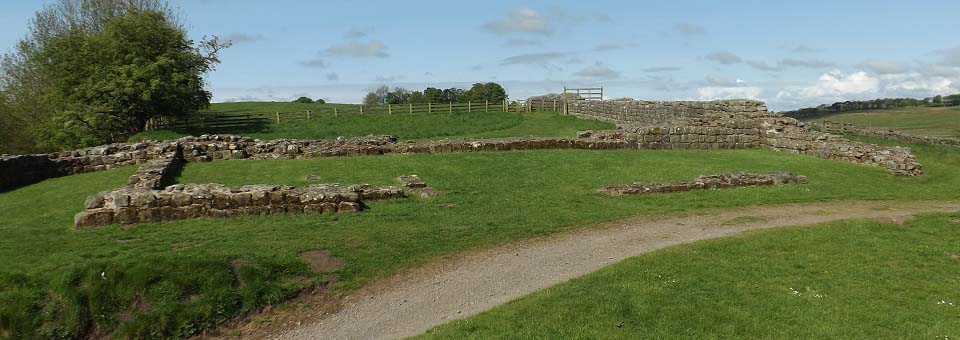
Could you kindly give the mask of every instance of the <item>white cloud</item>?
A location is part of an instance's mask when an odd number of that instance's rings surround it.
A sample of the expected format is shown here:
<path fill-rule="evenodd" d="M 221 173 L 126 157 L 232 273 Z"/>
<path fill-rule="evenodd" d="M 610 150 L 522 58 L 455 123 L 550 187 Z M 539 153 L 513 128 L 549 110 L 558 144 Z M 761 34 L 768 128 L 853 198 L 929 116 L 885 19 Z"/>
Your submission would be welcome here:
<path fill-rule="evenodd" d="M 759 70 L 775 72 L 783 71 L 785 68 L 783 64 L 771 65 L 764 61 L 748 61 L 747 64 Z"/>
<path fill-rule="evenodd" d="M 817 82 L 813 85 L 801 89 L 799 93 L 801 97 L 815 97 L 842 98 L 845 96 L 862 94 L 867 93 L 875 93 L 879 92 L 880 80 L 862 71 L 851 74 L 845 74 L 839 71 L 833 71 L 820 76 Z"/>
<path fill-rule="evenodd" d="M 909 66 L 894 61 L 886 60 L 871 59 L 863 62 L 860 66 L 874 73 L 879 74 L 900 74 L 909 71 Z"/>
<path fill-rule="evenodd" d="M 706 59 L 722 64 L 727 65 L 741 63 L 743 59 L 731 52 L 727 51 L 716 51 L 705 56 Z"/>
<path fill-rule="evenodd" d="M 562 69 L 553 63 L 556 60 L 568 57 L 567 54 L 556 52 L 546 52 L 540 53 L 523 54 L 509 57 L 501 60 L 500 65 L 536 65 L 544 68 L 548 70 L 557 70 Z"/>
<path fill-rule="evenodd" d="M 574 75 L 587 78 L 604 79 L 615 79 L 620 77 L 619 72 L 613 70 L 606 65 L 599 62 L 596 62 L 595 64 L 587 67 L 581 70 L 574 73 Z"/>
<path fill-rule="evenodd" d="M 489 22 L 483 26 L 490 31 L 499 34 L 522 33 L 549 35 L 553 33 L 553 30 L 548 23 L 545 17 L 536 11 L 526 7 L 518 7 L 511 11 L 510 15 L 506 18 Z"/>
<path fill-rule="evenodd" d="M 820 48 L 811 47 L 806 45 L 799 45 L 790 50 L 795 53 L 810 53 L 821 52 L 824 50 Z"/>
<path fill-rule="evenodd" d="M 752 99 L 756 100 L 760 99 L 763 89 L 759 87 L 749 86 L 709 86 L 696 89 L 700 100 L 740 99 Z"/>
<path fill-rule="evenodd" d="M 326 50 L 327 55 L 336 56 L 363 57 L 375 57 L 384 58 L 390 56 L 386 51 L 386 47 L 381 41 L 371 41 L 367 43 L 359 42 L 354 41 L 332 46 Z"/>
<path fill-rule="evenodd" d="M 934 52 L 942 57 L 942 64 L 949 66 L 960 67 L 960 47 L 953 47 L 955 48 L 942 49 Z"/>

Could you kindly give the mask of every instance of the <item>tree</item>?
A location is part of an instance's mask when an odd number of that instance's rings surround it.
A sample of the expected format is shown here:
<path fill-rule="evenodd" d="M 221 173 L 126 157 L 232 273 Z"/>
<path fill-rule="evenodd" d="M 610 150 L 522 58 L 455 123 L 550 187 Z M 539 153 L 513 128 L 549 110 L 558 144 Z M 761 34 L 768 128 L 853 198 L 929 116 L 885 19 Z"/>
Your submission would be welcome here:
<path fill-rule="evenodd" d="M 464 93 L 464 97 L 466 101 L 481 102 L 487 101 L 492 102 L 501 102 L 507 99 L 507 95 L 505 89 L 500 85 L 493 82 L 487 83 L 475 83 L 471 88 Z"/>
<path fill-rule="evenodd" d="M 943 98 L 941 95 L 937 95 L 933 97 L 932 102 L 933 104 L 938 106 L 943 104 Z"/>
<path fill-rule="evenodd" d="M 443 100 L 443 95 L 442 90 L 432 87 L 428 87 L 423 91 L 424 101 L 428 103 L 439 103 Z"/>
<path fill-rule="evenodd" d="M 316 104 L 326 104 L 325 100 L 321 99 L 317 99 L 313 102 Z"/>
<path fill-rule="evenodd" d="M 364 98 L 363 103 L 365 105 L 380 105 L 381 103 L 379 98 L 377 94 L 373 92 L 369 92 Z"/>
<path fill-rule="evenodd" d="M 185 30 L 163 0 L 61 0 L 40 11 L 31 23 L 31 33 L 18 44 L 15 52 L 5 55 L 0 66 L 0 97 L 4 97 L 6 113 L 29 123 L 32 149 L 74 148 L 124 140 L 128 136 L 143 130 L 152 118 L 186 115 L 208 106 L 211 94 L 204 89 L 203 77 L 218 63 L 217 53 L 230 44 L 221 42 L 215 37 L 196 43 L 188 39 Z"/>
<path fill-rule="evenodd" d="M 386 98 L 386 103 L 391 104 L 402 104 L 407 103 L 410 96 L 410 92 L 404 88 L 400 87 L 392 91 L 388 91 Z"/>
<path fill-rule="evenodd" d="M 293 102 L 298 103 L 311 104 L 315 102 L 310 98 L 302 96 L 293 101 Z"/>

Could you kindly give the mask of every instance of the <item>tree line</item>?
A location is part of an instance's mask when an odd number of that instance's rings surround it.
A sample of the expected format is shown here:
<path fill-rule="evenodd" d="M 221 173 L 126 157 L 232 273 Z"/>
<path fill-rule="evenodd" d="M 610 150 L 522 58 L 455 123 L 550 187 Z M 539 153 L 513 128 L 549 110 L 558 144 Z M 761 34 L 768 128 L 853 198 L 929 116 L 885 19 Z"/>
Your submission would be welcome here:
<path fill-rule="evenodd" d="M 382 86 L 364 96 L 363 104 L 368 105 L 405 104 L 446 103 L 477 102 L 483 102 L 487 101 L 497 103 L 502 102 L 508 98 L 506 91 L 501 85 L 493 82 L 486 83 L 476 83 L 468 90 L 457 88 L 440 89 L 432 87 L 428 87 L 422 91 L 411 91 L 399 86 L 392 90 L 387 86 Z"/>
<path fill-rule="evenodd" d="M 870 110 L 876 110 L 896 108 L 930 106 L 934 107 L 941 106 L 960 106 L 960 94 L 944 96 L 939 95 L 932 97 L 922 99 L 906 98 L 888 98 L 860 101 L 852 101 L 836 102 L 830 105 L 824 104 L 814 107 L 802 108 L 797 110 L 782 112 L 784 116 L 800 119 L 806 119 L 827 116 L 840 113 Z"/>
<path fill-rule="evenodd" d="M 230 44 L 213 37 L 196 42 L 188 38 L 186 30 L 175 13 L 164 0 L 59 0 L 39 10 L 29 24 L 29 33 L 9 52 L 0 58 L 0 153 L 23 153 L 76 148 L 123 141 L 129 136 L 144 130 L 150 121 L 157 118 L 183 116 L 208 107 L 212 94 L 206 90 L 204 76 L 219 63 L 218 52 Z"/>

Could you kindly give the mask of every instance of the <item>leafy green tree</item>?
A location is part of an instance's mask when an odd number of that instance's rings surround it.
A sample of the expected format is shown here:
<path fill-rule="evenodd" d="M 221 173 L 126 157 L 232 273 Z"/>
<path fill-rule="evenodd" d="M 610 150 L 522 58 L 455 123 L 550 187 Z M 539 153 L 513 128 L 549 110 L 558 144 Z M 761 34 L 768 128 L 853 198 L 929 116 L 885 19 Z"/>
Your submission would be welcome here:
<path fill-rule="evenodd" d="M 504 88 L 500 84 L 492 82 L 486 83 L 475 83 L 471 88 L 464 93 L 464 97 L 466 101 L 481 102 L 487 101 L 494 102 L 501 102 L 507 99 L 507 94 Z"/>
<path fill-rule="evenodd" d="M 943 104 L 943 98 L 941 95 L 937 95 L 933 97 L 932 102 L 934 105 L 938 105 L 938 106 Z"/>
<path fill-rule="evenodd" d="M 423 92 L 419 91 L 411 91 L 408 99 L 408 103 L 415 104 L 422 104 L 427 102 L 423 94 Z"/>
<path fill-rule="evenodd" d="M 438 103 L 442 102 L 443 98 L 443 91 L 439 89 L 432 87 L 428 87 L 423 91 L 424 101 L 428 103 Z"/>
<path fill-rule="evenodd" d="M 119 141 L 144 129 L 148 122 L 154 118 L 186 115 L 208 106 L 211 94 L 204 89 L 203 77 L 218 63 L 217 52 L 230 44 L 221 42 L 215 37 L 194 44 L 163 0 L 61 0 L 39 12 L 31 23 L 31 33 L 19 43 L 15 52 L 5 55 L 0 66 L 0 97 L 4 97 L 6 113 L 28 123 L 34 149 L 74 148 Z"/>
<path fill-rule="evenodd" d="M 292 102 L 298 103 L 311 104 L 315 102 L 310 98 L 301 96 Z"/>
<path fill-rule="evenodd" d="M 317 99 L 313 102 L 316 104 L 326 104 L 325 100 L 321 99 Z"/>

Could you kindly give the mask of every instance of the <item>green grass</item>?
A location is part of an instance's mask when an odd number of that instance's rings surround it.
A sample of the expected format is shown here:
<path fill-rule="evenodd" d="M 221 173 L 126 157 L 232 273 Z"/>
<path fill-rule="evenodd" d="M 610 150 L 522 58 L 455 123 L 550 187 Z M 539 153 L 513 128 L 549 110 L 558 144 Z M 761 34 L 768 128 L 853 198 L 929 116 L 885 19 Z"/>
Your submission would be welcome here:
<path fill-rule="evenodd" d="M 421 339 L 648 339 L 671 338 L 702 339 L 954 339 L 960 336 L 960 262 L 960 214 L 925 216 L 900 226 L 869 221 L 845 221 L 814 227 L 754 232 L 734 237 L 675 247 L 629 259 L 585 276 L 530 295 L 465 320 L 452 322 L 427 332 Z"/>
<path fill-rule="evenodd" d="M 922 135 L 938 137 L 951 137 L 960 138 L 960 107 L 911 107 L 906 108 L 839 114 L 823 118 L 828 121 L 845 122 L 852 123 L 859 126 L 875 129 L 890 129 L 918 135 Z M 817 123 L 823 119 L 817 118 L 808 121 L 812 123 Z"/>
<path fill-rule="evenodd" d="M 325 139 L 343 136 L 362 136 L 372 134 L 389 134 L 405 140 L 465 137 L 559 136 L 572 137 L 580 130 L 614 128 L 611 123 L 580 119 L 551 112 L 515 113 L 500 112 L 478 113 L 456 112 L 452 114 L 368 114 L 362 115 L 354 114 L 337 116 L 317 115 L 308 120 L 282 121 L 278 124 L 272 121 L 262 126 L 221 128 L 201 128 L 197 126 L 187 129 L 146 131 L 130 138 L 134 141 L 151 139 L 164 140 L 209 133 L 245 135 L 261 139 L 293 138 L 308 139 Z M 213 104 L 210 110 L 230 115 L 255 112 L 300 111 L 322 107 L 326 110 L 333 106 L 350 106 L 345 104 L 253 103 L 229 103 Z"/>
<path fill-rule="evenodd" d="M 927 173 L 919 178 L 896 178 L 882 169 L 762 150 L 591 151 L 571 150 L 415 155 L 260 161 L 229 161 L 189 164 L 182 173 L 180 183 L 271 184 L 304 185 L 306 175 L 319 175 L 323 182 L 393 184 L 398 175 L 418 174 L 442 195 L 435 199 L 405 199 L 370 203 L 370 210 L 354 215 L 312 215 L 207 219 L 75 231 L 71 217 L 81 209 L 85 197 L 96 192 L 123 186 L 133 167 L 54 179 L 0 194 L 0 259 L 0 338 L 47 337 L 109 334 L 134 337 L 170 337 L 190 334 L 244 312 L 283 301 L 302 288 L 324 281 L 323 275 L 310 272 L 296 256 L 307 249 L 327 249 L 345 260 L 337 289 L 348 290 L 445 254 L 564 231 L 579 226 L 640 214 L 760 204 L 848 199 L 960 199 L 960 149 L 913 145 Z M 600 186 L 638 181 L 669 181 L 690 179 L 705 173 L 790 171 L 808 176 L 811 184 L 693 192 L 637 197 L 608 197 L 595 192 Z"/>

